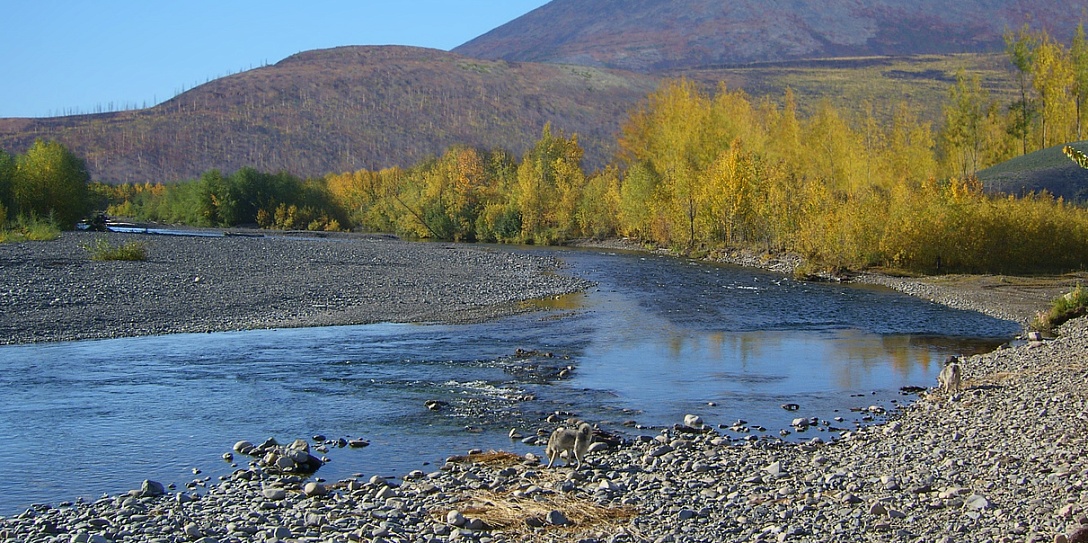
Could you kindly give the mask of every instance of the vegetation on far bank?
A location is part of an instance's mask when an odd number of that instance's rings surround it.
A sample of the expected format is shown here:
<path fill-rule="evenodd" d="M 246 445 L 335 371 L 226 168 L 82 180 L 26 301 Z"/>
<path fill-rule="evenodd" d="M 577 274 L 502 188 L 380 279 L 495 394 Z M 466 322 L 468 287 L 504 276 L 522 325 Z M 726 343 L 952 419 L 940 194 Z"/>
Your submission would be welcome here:
<path fill-rule="evenodd" d="M 1031 328 L 1046 333 L 1051 333 L 1059 326 L 1068 321 L 1088 314 L 1088 289 L 1079 284 L 1075 289 L 1053 300 L 1049 309 L 1038 313 L 1030 324 Z"/>
<path fill-rule="evenodd" d="M 721 85 L 713 94 L 685 78 L 666 82 L 627 117 L 618 140 L 619 153 L 611 165 L 593 172 L 584 171 L 579 138 L 545 127 L 538 142 L 520 158 L 501 150 L 457 147 L 412 167 L 346 172 L 311 179 L 244 168 L 228 175 L 212 170 L 195 180 L 160 184 L 92 185 L 82 207 L 36 207 L 10 188 L 36 181 L 29 157 L 9 158 L 9 182 L 0 168 L 0 197 L 21 214 L 49 212 L 71 225 L 73 209 L 87 210 L 86 201 L 112 215 L 146 221 L 203 226 L 255 225 L 265 228 L 326 230 L 355 229 L 442 240 L 551 244 L 577 238 L 630 237 L 688 252 L 706 252 L 728 247 L 801 253 L 814 267 L 835 270 L 880 266 L 924 273 L 947 272 L 1039 273 L 1086 269 L 1088 262 L 1088 213 L 1083 207 L 1042 194 L 1019 197 L 988 197 L 975 176 L 978 170 L 1035 148 L 1080 137 L 1088 87 L 1088 45 L 1081 30 L 1068 50 L 1045 35 L 1024 30 L 1008 35 L 1009 56 L 1021 82 L 1019 99 L 1004 106 L 991 99 L 976 77 L 961 73 L 950 88 L 942 127 L 937 131 L 908 104 L 864 104 L 845 112 L 825 99 L 803 115 L 791 90 L 779 98 L 754 98 Z M 58 144 L 40 142 L 26 154 L 66 154 Z"/>

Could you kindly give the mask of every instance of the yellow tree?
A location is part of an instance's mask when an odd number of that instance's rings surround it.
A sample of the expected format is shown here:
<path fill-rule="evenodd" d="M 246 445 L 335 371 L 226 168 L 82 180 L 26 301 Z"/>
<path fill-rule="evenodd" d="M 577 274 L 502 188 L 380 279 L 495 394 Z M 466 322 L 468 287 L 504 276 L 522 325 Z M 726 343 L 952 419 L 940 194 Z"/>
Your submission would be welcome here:
<path fill-rule="evenodd" d="M 1045 32 L 1041 32 L 1037 40 L 1037 45 L 1034 51 L 1031 68 L 1033 86 L 1040 99 L 1041 143 L 1043 148 L 1068 140 L 1072 126 L 1070 113 L 1075 110 L 1071 89 L 1074 82 L 1074 75 L 1068 53 L 1062 45 L 1049 37 Z"/>
<path fill-rule="evenodd" d="M 941 136 L 944 155 L 951 168 L 961 177 L 973 176 L 981 167 L 980 163 L 985 139 L 984 130 L 990 101 L 987 92 L 981 87 L 981 80 L 978 74 L 968 76 L 961 68 L 957 73 L 955 84 L 951 87 L 948 100 L 944 107 L 944 124 Z"/>
<path fill-rule="evenodd" d="M 576 134 L 567 139 L 561 134 L 553 135 L 551 125 L 546 124 L 541 138 L 525 156 L 517 170 L 517 207 L 521 216 L 522 241 L 533 243 L 551 243 L 557 241 L 573 223 L 574 209 L 578 200 L 578 192 L 585 180 L 581 170 L 582 150 L 578 143 Z"/>
<path fill-rule="evenodd" d="M 1085 113 L 1084 108 L 1084 102 L 1088 92 L 1088 41 L 1086 37 L 1083 22 L 1077 28 L 1073 38 L 1070 50 L 1070 60 L 1073 73 L 1073 83 L 1072 90 L 1074 95 L 1076 120 L 1076 137 L 1078 141 L 1083 139 L 1082 130 L 1083 121 Z"/>

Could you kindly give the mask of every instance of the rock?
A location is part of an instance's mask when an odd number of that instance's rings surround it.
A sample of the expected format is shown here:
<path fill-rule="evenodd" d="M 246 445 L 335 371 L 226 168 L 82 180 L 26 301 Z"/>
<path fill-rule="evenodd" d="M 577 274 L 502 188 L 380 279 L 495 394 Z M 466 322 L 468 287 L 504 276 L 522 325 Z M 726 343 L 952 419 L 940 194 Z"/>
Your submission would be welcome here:
<path fill-rule="evenodd" d="M 974 510 L 976 511 L 986 509 L 990 507 L 990 502 L 983 495 L 973 494 L 964 499 L 964 508 L 968 510 Z"/>
<path fill-rule="evenodd" d="M 798 428 L 807 428 L 810 424 L 809 418 L 796 418 L 791 421 L 791 426 Z"/>
<path fill-rule="evenodd" d="M 686 521 L 696 517 L 697 516 L 696 512 L 690 509 L 681 509 L 678 514 L 679 521 Z"/>
<path fill-rule="evenodd" d="M 234 444 L 233 450 L 241 454 L 250 455 L 255 447 L 253 443 L 243 440 L 244 441 L 239 441 Z"/>
<path fill-rule="evenodd" d="M 651 450 L 646 454 L 651 457 L 659 457 L 669 453 L 675 449 L 669 445 L 661 445 Z"/>
<path fill-rule="evenodd" d="M 773 477 L 778 478 L 784 475 L 784 471 L 782 465 L 780 461 L 775 461 L 761 469 L 768 474 Z"/>
<path fill-rule="evenodd" d="M 892 491 L 899 490 L 900 486 L 896 477 L 894 476 L 886 475 L 881 477 L 881 482 L 885 489 Z"/>
<path fill-rule="evenodd" d="M 361 448 L 369 446 L 370 443 L 368 441 L 361 439 L 353 439 L 348 441 L 348 445 L 352 448 Z"/>
<path fill-rule="evenodd" d="M 197 524 L 193 523 L 189 523 L 185 525 L 183 530 L 186 535 L 187 536 L 192 539 L 196 539 L 203 536 L 203 532 L 201 528 Z"/>
<path fill-rule="evenodd" d="M 476 518 L 471 518 L 464 524 L 464 528 L 473 531 L 481 531 L 489 529 L 489 527 L 483 520 Z"/>
<path fill-rule="evenodd" d="M 139 491 L 139 496 L 144 497 L 156 497 L 164 495 L 166 492 L 165 487 L 159 482 L 148 480 L 144 480 Z"/>
<path fill-rule="evenodd" d="M 319 497 L 327 495 L 327 490 L 325 486 L 319 483 L 315 482 L 309 482 L 304 485 L 303 491 L 306 496 L 313 497 Z"/>
<path fill-rule="evenodd" d="M 308 442 L 301 439 L 297 439 L 285 448 L 294 451 L 310 452 L 310 446 Z"/>
<path fill-rule="evenodd" d="M 700 416 L 692 414 L 688 414 L 684 416 L 684 424 L 685 426 L 698 429 L 703 427 L 704 423 Z"/>
<path fill-rule="evenodd" d="M 289 539 L 293 538 L 293 533 L 291 529 L 285 526 L 277 526 L 271 530 L 270 534 L 273 538 L 283 540 Z"/>
<path fill-rule="evenodd" d="M 884 516 L 888 514 L 888 510 L 884 506 L 882 503 L 876 502 L 871 505 L 869 511 L 870 514 L 876 516 Z"/>
<path fill-rule="evenodd" d="M 1082 525 L 1067 533 L 1067 537 L 1068 543 L 1088 543 L 1088 526 Z"/>
<path fill-rule="evenodd" d="M 262 490 L 262 494 L 265 498 L 270 500 L 277 501 L 285 499 L 287 494 L 285 489 L 276 487 L 271 487 L 269 488 L 265 488 Z"/>
<path fill-rule="evenodd" d="M 555 510 L 551 510 L 546 514 L 545 520 L 548 524 L 556 526 L 564 526 L 570 523 L 565 515 L 561 511 Z"/>
<path fill-rule="evenodd" d="M 446 516 L 446 522 L 452 526 L 461 527 L 465 525 L 467 521 L 461 512 L 456 510 L 450 510 Z"/>

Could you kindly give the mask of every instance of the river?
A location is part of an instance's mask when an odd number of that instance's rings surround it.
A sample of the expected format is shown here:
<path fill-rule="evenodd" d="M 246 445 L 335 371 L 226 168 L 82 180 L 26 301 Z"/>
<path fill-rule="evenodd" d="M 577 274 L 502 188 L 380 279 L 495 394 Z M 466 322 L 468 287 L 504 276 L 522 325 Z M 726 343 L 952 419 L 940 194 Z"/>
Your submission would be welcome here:
<path fill-rule="evenodd" d="M 542 419 L 555 412 L 573 413 L 618 434 L 652 434 L 693 412 L 715 427 L 745 420 L 750 433 L 718 430 L 735 438 L 781 439 L 780 429 L 792 432 L 783 439 L 833 439 L 839 430 L 866 423 L 858 409 L 876 404 L 890 410 L 915 398 L 899 391 L 904 386 L 933 386 L 944 357 L 993 349 L 1019 332 L 1018 324 L 945 307 L 876 287 L 799 282 L 774 273 L 645 254 L 583 250 L 537 249 L 561 257 L 569 272 L 597 283 L 588 292 L 535 303 L 543 310 L 474 325 L 392 324 L 164 336 L 0 347 L 0 488 L 0 515 L 13 515 L 32 505 L 121 493 L 151 479 L 197 492 L 235 469 L 220 458 L 237 440 L 288 442 L 297 438 L 366 439 L 368 448 L 331 447 L 317 476 L 331 481 L 358 474 L 400 476 L 413 469 L 436 470 L 446 457 L 475 449 L 542 453 L 543 449 L 507 437 L 512 427 L 527 435 L 551 426 Z M 801 434 L 789 428 L 791 419 L 812 416 L 828 422 Z M 446 402 L 440 411 L 426 408 L 428 399 Z M 798 411 L 783 410 L 782 404 L 798 404 Z"/>

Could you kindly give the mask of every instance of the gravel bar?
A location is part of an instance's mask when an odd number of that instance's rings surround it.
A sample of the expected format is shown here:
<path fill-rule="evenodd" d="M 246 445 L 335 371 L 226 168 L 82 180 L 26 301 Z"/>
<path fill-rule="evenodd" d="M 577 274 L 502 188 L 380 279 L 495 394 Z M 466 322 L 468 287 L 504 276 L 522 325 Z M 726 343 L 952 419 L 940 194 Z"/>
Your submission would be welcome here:
<path fill-rule="evenodd" d="M 832 421 L 805 420 L 810 439 L 791 444 L 745 431 L 740 422 L 687 419 L 656 435 L 610 445 L 595 443 L 584 466 L 545 468 L 537 455 L 480 455 L 455 458 L 431 472 L 413 471 L 394 481 L 360 474 L 340 481 L 273 473 L 255 460 L 202 489 L 165 489 L 151 481 L 128 493 L 87 502 L 40 505 L 0 522 L 0 541 L 94 543 L 130 541 L 221 543 L 250 542 L 433 542 L 574 541 L 588 542 L 779 541 L 1075 542 L 1088 540 L 1088 387 L 1088 319 L 1067 322 L 1054 340 L 1026 342 L 962 360 L 965 387 L 955 394 L 926 391 L 911 405 L 858 407 L 884 416 L 883 424 L 834 431 Z M 223 293 L 242 288 L 288 296 L 312 284 L 323 262 L 352 261 L 350 277 L 365 282 L 368 241 L 353 249 L 326 244 L 300 250 L 309 256 L 297 261 L 285 259 L 284 240 L 169 240 L 169 244 L 224 247 L 213 254 L 181 250 L 154 254 L 140 269 L 159 269 L 158 280 L 174 279 L 176 289 L 200 289 L 228 282 L 218 293 L 236 301 L 239 295 Z M 518 278 L 537 277 L 547 285 L 555 267 L 524 256 L 466 248 L 373 241 L 382 257 L 415 268 L 450 265 L 444 250 L 476 263 L 466 268 L 507 262 L 496 275 L 515 285 Z M 104 282 L 131 264 L 91 264 L 76 251 L 63 258 L 35 256 L 38 266 L 57 274 L 99 277 L 106 295 L 127 292 Z M 260 266 L 234 264 L 232 249 L 252 259 L 255 246 L 269 252 L 268 267 L 285 266 L 308 278 L 286 288 L 266 286 Z M 261 324 L 270 312 L 300 324 L 311 315 L 341 315 L 346 309 L 285 307 L 236 314 L 223 327 Z M 4 269 L 35 253 L 35 245 L 4 248 Z M 213 274 L 209 259 L 256 276 L 248 279 Z M 61 302 L 86 295 L 73 278 L 54 297 Z M 469 303 L 461 297 L 431 290 L 424 295 L 438 304 Z M 136 294 L 153 291 L 154 284 L 128 273 L 126 283 Z M 434 319 L 421 300 L 400 316 Z M 35 287 L 5 276 L 7 296 Z M 439 280 L 441 272 L 425 270 L 419 285 Z M 492 306 L 522 298 L 496 295 Z M 344 296 L 341 276 L 331 291 Z M 545 435 L 555 424 L 540 422 Z M 373 288 L 352 293 L 363 298 Z M 102 265 L 106 272 L 87 274 Z"/>
<path fill-rule="evenodd" d="M 384 236 L 331 236 L 324 238 L 238 235 L 222 237 L 66 232 L 56 241 L 0 244 L 0 343 L 5 344 L 270 328 L 398 322 L 466 322 L 483 320 L 527 310 L 520 302 L 584 290 L 588 283 L 562 274 L 558 261 L 512 251 L 443 243 L 411 243 Z M 85 247 L 103 236 L 114 246 L 133 241 L 145 242 L 149 253 L 146 261 L 93 261 Z"/>

